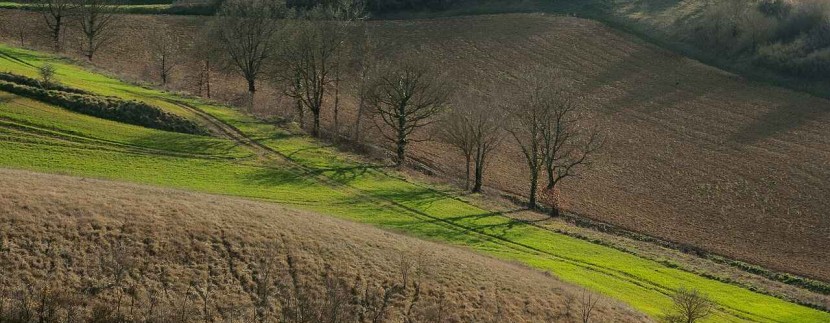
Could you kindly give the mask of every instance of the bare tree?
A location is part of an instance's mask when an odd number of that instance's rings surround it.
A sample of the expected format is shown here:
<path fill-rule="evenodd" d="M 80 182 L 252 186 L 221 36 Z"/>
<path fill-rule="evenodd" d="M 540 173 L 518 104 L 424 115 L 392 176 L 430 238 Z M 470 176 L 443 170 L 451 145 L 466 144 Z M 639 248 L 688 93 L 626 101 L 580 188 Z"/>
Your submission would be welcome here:
<path fill-rule="evenodd" d="M 212 77 L 214 69 L 222 68 L 221 63 L 225 61 L 223 53 L 223 46 L 215 41 L 219 38 L 216 30 L 212 28 L 208 28 L 200 33 L 193 45 L 189 47 L 188 55 L 196 59 L 199 63 L 197 76 L 197 89 L 199 94 L 211 98 Z"/>
<path fill-rule="evenodd" d="M 375 50 L 373 41 L 371 35 L 371 30 L 368 23 L 364 21 L 360 24 L 359 31 L 352 33 L 360 38 L 354 47 L 355 61 L 358 73 L 357 91 L 358 97 L 358 108 L 357 115 L 355 119 L 353 140 L 360 143 L 362 132 L 362 123 L 366 113 L 366 97 L 369 89 L 368 87 L 375 60 Z"/>
<path fill-rule="evenodd" d="M 155 29 L 150 35 L 150 44 L 149 49 L 163 85 L 168 83 L 170 74 L 175 67 L 180 63 L 181 43 L 176 34 L 160 29 Z"/>
<path fill-rule="evenodd" d="M 486 102 L 471 96 L 467 96 L 456 100 L 454 107 L 444 120 L 439 130 L 442 139 L 447 143 L 457 148 L 465 156 L 466 165 L 465 188 L 470 188 L 471 170 L 471 163 L 475 172 L 474 181 L 472 192 L 480 192 L 483 184 L 484 167 L 488 156 L 501 143 L 500 124 L 498 116 L 487 109 L 491 106 Z"/>
<path fill-rule="evenodd" d="M 590 164 L 592 155 L 603 145 L 598 131 L 594 128 L 587 128 L 584 124 L 584 116 L 577 101 L 563 91 L 554 91 L 545 95 L 545 107 L 546 111 L 542 129 L 544 165 L 547 176 L 546 192 L 555 192 L 558 184 L 564 179 L 578 175 L 579 170 Z M 554 215 L 558 215 L 559 206 L 556 202 L 553 206 Z"/>
<path fill-rule="evenodd" d="M 353 32 L 355 26 L 369 17 L 366 12 L 367 0 L 338 0 L 328 7 L 330 17 L 337 21 L 341 34 L 341 41 L 345 46 L 349 34 Z M 350 58 L 346 49 L 340 48 L 335 56 L 334 73 L 334 91 L 333 118 L 335 139 L 340 133 L 340 126 L 339 117 L 341 84 Z"/>
<path fill-rule="evenodd" d="M 383 136 L 394 143 L 396 147 L 396 165 L 400 167 L 404 164 L 406 155 L 406 147 L 414 139 L 410 138 L 414 132 L 434 122 L 434 117 L 443 111 L 448 101 L 450 91 L 442 79 L 426 69 L 425 64 L 411 60 L 405 60 L 397 65 L 384 68 L 375 79 L 367 96 L 367 104 L 376 113 L 377 118 L 392 134 L 387 134 L 382 125 L 376 122 Z"/>
<path fill-rule="evenodd" d="M 538 179 L 545 159 L 543 150 L 545 125 L 549 111 L 542 88 L 537 86 L 532 89 L 525 97 L 508 103 L 505 109 L 508 115 L 505 129 L 513 138 L 521 150 L 530 174 L 529 208 L 537 208 Z"/>
<path fill-rule="evenodd" d="M 474 146 L 474 129 L 473 129 L 471 112 L 455 105 L 442 121 L 438 129 L 440 139 L 446 143 L 456 148 L 462 154 L 465 159 L 465 189 L 469 189 L 471 176 L 471 168 Z"/>
<path fill-rule="evenodd" d="M 590 159 L 601 146 L 602 142 L 598 130 L 584 126 L 585 119 L 576 100 L 572 98 L 564 91 L 547 83 L 554 81 L 537 75 L 532 81 L 533 85 L 524 98 L 508 106 L 509 119 L 507 129 L 521 148 L 529 169 L 531 185 L 529 206 L 534 209 L 537 204 L 538 184 L 539 176 L 544 169 L 548 181 L 545 192 L 554 192 L 560 182 L 567 178 L 577 176 L 580 169 L 590 164 Z M 558 214 L 558 205 L 554 205 L 554 212 Z"/>
<path fill-rule="evenodd" d="M 593 312 L 599 300 L 599 296 L 587 290 L 583 290 L 579 301 L 580 309 L 580 316 L 583 323 L 590 323 Z"/>
<path fill-rule="evenodd" d="M 67 21 L 76 7 L 77 1 L 73 0 L 38 0 L 34 2 L 36 8 L 42 15 L 47 26 L 56 52 L 61 52 L 63 48 L 62 38 L 66 28 Z"/>
<path fill-rule="evenodd" d="M 287 11 L 284 1 L 254 0 L 232 0 L 224 3 L 217 14 L 215 29 L 217 35 L 232 63 L 246 80 L 250 97 L 250 110 L 253 110 L 256 87 L 256 82 L 275 52 L 279 42 L 279 34 L 285 25 L 277 19 L 286 17 Z"/>
<path fill-rule="evenodd" d="M 670 322 L 683 323 L 695 323 L 711 315 L 714 309 L 713 303 L 704 295 L 694 289 L 679 288 L 672 296 L 673 305 L 670 313 L 666 315 L 665 319 Z"/>
<path fill-rule="evenodd" d="M 114 34 L 112 29 L 115 25 L 114 15 L 118 9 L 118 5 L 108 0 L 80 0 L 79 12 L 80 18 L 80 26 L 85 40 L 82 46 L 82 51 L 89 61 L 92 61 L 95 54 L 101 47 L 109 43 L 113 38 Z"/>
<path fill-rule="evenodd" d="M 277 78 L 288 84 L 286 94 L 298 102 L 298 113 L 302 116 L 303 111 L 307 109 L 312 115 L 312 134 L 318 136 L 320 131 L 320 119 L 327 88 L 334 84 L 339 85 L 338 72 L 339 55 L 344 45 L 346 35 L 341 24 L 328 8 L 318 7 L 303 13 L 306 19 L 298 20 L 295 25 L 297 29 L 292 43 L 284 53 L 284 59 L 290 68 L 278 72 Z"/>

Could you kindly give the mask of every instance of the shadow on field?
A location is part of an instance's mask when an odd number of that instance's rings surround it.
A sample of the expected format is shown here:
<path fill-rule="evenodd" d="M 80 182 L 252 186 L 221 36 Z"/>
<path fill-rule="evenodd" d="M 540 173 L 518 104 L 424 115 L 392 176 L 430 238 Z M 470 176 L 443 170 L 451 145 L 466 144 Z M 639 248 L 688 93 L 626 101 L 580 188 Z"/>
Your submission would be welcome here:
<path fill-rule="evenodd" d="M 802 126 L 806 123 L 823 117 L 825 114 L 830 113 L 830 109 L 822 108 L 811 104 L 807 102 L 797 102 L 776 107 L 737 132 L 731 139 L 734 142 L 745 145 L 749 145 L 780 134 L 785 133 L 798 128 Z"/>
<path fill-rule="evenodd" d="M 151 134 L 131 140 L 127 143 L 131 145 L 155 149 L 160 149 L 173 152 L 216 157 L 239 157 L 237 156 L 231 156 L 234 148 L 240 146 L 240 144 L 233 142 L 212 137 L 200 136 L 192 136 L 160 131 L 155 131 Z"/>
<path fill-rule="evenodd" d="M 260 168 L 252 173 L 243 175 L 243 181 L 247 184 L 266 186 L 303 186 L 314 185 L 314 183 L 307 179 L 305 174 L 288 169 L 282 168 L 269 168 Z"/>
<path fill-rule="evenodd" d="M 5 59 L 10 61 L 16 63 L 36 68 L 36 66 L 26 61 L 27 60 L 38 60 L 43 59 L 35 55 L 20 53 L 15 53 L 11 54 L 6 51 L 0 50 L 0 59 Z"/>
<path fill-rule="evenodd" d="M 368 164 L 362 164 L 357 166 L 343 167 L 319 168 L 315 169 L 310 172 L 313 175 L 322 175 L 340 184 L 348 184 L 362 176 L 366 175 L 370 170 L 382 168 L 384 166 L 380 166 Z"/>

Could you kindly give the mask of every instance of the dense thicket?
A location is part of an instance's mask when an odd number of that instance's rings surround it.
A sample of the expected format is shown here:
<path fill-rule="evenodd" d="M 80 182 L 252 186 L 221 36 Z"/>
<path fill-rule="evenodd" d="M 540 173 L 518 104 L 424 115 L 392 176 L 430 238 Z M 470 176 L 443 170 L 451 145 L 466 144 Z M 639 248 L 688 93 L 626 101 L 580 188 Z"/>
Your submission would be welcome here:
<path fill-rule="evenodd" d="M 13 82 L 0 78 L 0 90 L 65 108 L 72 111 L 97 117 L 140 126 L 162 130 L 193 134 L 207 134 L 206 130 L 194 122 L 142 102 L 125 100 L 109 97 L 105 97 L 79 93 L 79 90 L 63 91 L 65 87 L 55 86 L 48 88 L 28 85 L 38 81 L 20 76 L 14 76 L 24 82 Z M 8 79 L 8 73 L 3 76 Z"/>
<path fill-rule="evenodd" d="M 830 74 L 830 2 L 819 0 L 788 1 L 784 0 L 725 0 L 706 4 L 701 15 L 695 23 L 684 22 L 685 29 L 680 32 L 696 46 L 708 49 L 719 56 L 727 56 L 748 61 L 753 64 L 769 68 L 793 76 L 811 79 L 827 79 Z"/>

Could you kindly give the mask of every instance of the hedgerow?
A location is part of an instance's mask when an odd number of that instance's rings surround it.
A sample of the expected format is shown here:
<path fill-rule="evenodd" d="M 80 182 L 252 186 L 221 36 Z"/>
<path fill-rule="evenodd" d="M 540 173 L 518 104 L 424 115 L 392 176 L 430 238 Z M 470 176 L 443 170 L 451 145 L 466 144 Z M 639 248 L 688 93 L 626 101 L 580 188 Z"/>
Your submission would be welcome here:
<path fill-rule="evenodd" d="M 5 79 L 0 78 L 0 90 L 65 108 L 72 111 L 105 119 L 156 129 L 183 133 L 204 135 L 208 133 L 203 127 L 192 121 L 139 101 L 129 101 L 116 98 L 91 95 L 79 90 L 63 91 L 64 87 L 60 86 L 49 89 L 28 85 L 26 78 L 18 78 L 24 82 L 12 83 L 6 79 L 11 79 L 7 75 Z"/>

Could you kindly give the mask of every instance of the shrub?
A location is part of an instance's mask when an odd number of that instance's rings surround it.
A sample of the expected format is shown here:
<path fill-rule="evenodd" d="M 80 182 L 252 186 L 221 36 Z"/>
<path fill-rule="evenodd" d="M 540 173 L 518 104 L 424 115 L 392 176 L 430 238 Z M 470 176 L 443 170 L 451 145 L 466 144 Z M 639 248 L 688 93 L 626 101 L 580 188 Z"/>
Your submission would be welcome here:
<path fill-rule="evenodd" d="M 206 130 L 194 122 L 142 102 L 122 100 L 115 98 L 76 93 L 77 91 L 69 92 L 53 89 L 45 89 L 24 84 L 13 83 L 0 79 L 0 90 L 58 106 L 80 113 L 101 118 L 155 129 L 192 134 L 207 134 Z"/>
<path fill-rule="evenodd" d="M 41 87 L 47 88 L 51 87 L 54 82 L 54 77 L 56 72 L 55 67 L 51 64 L 47 63 L 40 66 L 38 70 L 40 78 Z"/>

